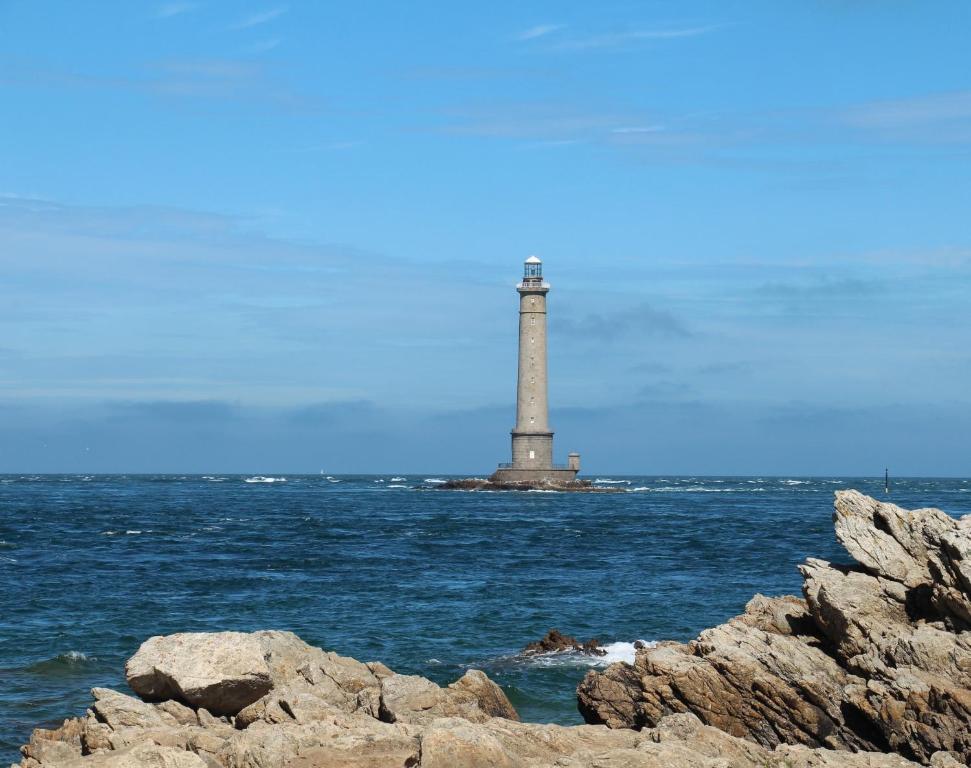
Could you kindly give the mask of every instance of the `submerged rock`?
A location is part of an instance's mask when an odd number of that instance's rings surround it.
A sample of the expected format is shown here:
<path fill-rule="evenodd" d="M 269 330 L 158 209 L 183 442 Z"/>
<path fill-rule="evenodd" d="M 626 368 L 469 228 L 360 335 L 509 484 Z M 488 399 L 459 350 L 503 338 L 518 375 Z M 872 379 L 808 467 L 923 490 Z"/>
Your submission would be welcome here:
<path fill-rule="evenodd" d="M 148 701 L 100 687 L 92 691 L 95 700 L 85 716 L 65 721 L 57 730 L 36 729 L 23 751 L 22 768 L 286 768 L 711 768 L 804 768 L 830 766 L 853 768 L 912 768 L 915 764 L 895 755 L 824 751 L 784 745 L 772 750 L 703 724 L 696 716 L 687 713 L 662 718 L 654 729 L 612 729 L 599 725 L 565 726 L 522 723 L 504 692 L 482 672 L 471 670 L 445 689 L 422 677 L 396 674 L 380 663 L 365 664 L 311 647 L 289 632 L 259 632 L 250 634 L 216 633 L 151 638 L 128 663 L 129 674 Z M 268 679 L 270 690 L 232 714 L 218 712 L 235 709 L 263 685 Z M 258 664 L 254 649 L 259 648 L 264 666 Z"/>
<path fill-rule="evenodd" d="M 785 744 L 846 750 L 892 751 L 925 764 L 946 765 L 946 752 L 963 763 L 971 760 L 971 516 L 956 520 L 936 509 L 905 510 L 849 490 L 836 494 L 835 533 L 860 565 L 841 566 L 810 558 L 802 567 L 804 599 L 754 597 L 744 614 L 705 632 L 689 644 L 667 643 L 638 651 L 634 664 L 617 663 L 602 671 L 590 671 L 578 687 L 578 703 L 585 720 L 618 728 L 652 728 L 672 713 L 692 713 L 707 724 L 770 748 Z"/>

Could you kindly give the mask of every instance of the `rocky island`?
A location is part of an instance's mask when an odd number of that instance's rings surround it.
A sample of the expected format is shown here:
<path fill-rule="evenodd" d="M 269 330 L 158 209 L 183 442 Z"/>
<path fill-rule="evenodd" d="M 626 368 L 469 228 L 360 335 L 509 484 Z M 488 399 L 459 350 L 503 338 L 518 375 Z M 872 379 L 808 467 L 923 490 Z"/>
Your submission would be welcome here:
<path fill-rule="evenodd" d="M 438 489 L 445 490 L 499 491 L 547 491 L 570 492 L 610 493 L 624 493 L 623 489 L 595 486 L 591 481 L 582 479 L 562 480 L 546 478 L 539 478 L 527 480 L 509 480 L 495 474 L 487 478 L 475 478 L 453 479 L 434 486 Z"/>
<path fill-rule="evenodd" d="M 849 491 L 837 494 L 835 530 L 858 564 L 843 567 L 812 559 L 802 566 L 805 599 L 754 597 L 744 614 L 686 644 L 668 643 L 639 650 L 634 664 L 617 664 L 587 675 L 578 688 L 579 709 L 589 724 L 574 726 L 522 723 L 503 691 L 482 672 L 471 670 L 444 688 L 422 677 L 398 674 L 379 662 L 364 663 L 307 645 L 292 633 L 278 631 L 187 633 L 149 638 L 126 664 L 126 679 L 133 694 L 95 687 L 89 711 L 52 729 L 37 728 L 23 749 L 22 768 L 284 768 L 594 768 L 901 768 L 919 765 L 956 768 L 971 758 L 971 517 L 958 521 L 935 509 L 908 511 Z M 558 633 L 536 644 L 536 651 L 584 645 Z"/>

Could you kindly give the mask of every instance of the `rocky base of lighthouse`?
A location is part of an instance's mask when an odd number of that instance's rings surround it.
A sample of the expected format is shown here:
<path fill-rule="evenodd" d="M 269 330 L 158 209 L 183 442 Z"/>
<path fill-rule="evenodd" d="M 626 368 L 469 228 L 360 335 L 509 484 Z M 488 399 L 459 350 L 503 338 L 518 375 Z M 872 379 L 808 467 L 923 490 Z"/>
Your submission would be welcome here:
<path fill-rule="evenodd" d="M 498 472 L 488 478 L 476 478 L 454 479 L 436 486 L 436 488 L 446 490 L 514 491 L 553 491 L 576 492 L 609 493 L 624 492 L 620 489 L 594 486 L 589 480 L 576 480 L 573 472 L 574 479 L 561 480 L 545 478 L 508 480 L 498 476 Z"/>
<path fill-rule="evenodd" d="M 505 483 L 550 483 L 557 484 L 582 483 L 587 481 L 577 480 L 577 469 L 551 469 L 511 468 L 502 467 L 494 472 L 490 479 L 496 482 Z"/>

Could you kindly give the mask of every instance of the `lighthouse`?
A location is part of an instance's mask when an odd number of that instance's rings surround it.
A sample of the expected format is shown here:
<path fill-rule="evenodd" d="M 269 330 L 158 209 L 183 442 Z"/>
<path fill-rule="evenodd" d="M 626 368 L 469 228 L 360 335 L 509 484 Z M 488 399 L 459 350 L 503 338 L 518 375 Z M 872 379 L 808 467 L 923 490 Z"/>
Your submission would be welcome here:
<path fill-rule="evenodd" d="M 550 428 L 548 414 L 547 315 L 547 295 L 551 286 L 543 279 L 541 259 L 531 255 L 525 261 L 522 281 L 516 286 L 519 297 L 519 341 L 516 422 L 511 434 L 512 462 L 500 464 L 493 478 L 501 482 L 541 482 L 560 483 L 574 481 L 579 470 L 579 454 L 570 453 L 568 465 L 553 465 L 553 432 Z"/>

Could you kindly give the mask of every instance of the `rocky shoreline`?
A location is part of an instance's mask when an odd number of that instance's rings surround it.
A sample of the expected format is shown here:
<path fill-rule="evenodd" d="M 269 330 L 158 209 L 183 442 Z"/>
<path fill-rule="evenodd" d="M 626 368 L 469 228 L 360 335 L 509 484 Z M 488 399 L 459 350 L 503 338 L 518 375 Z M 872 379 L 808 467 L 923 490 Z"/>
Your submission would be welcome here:
<path fill-rule="evenodd" d="M 971 760 L 971 516 L 958 521 L 937 510 L 903 510 L 850 491 L 836 495 L 836 534 L 859 564 L 845 567 L 811 559 L 802 566 L 805 599 L 754 597 L 744 614 L 686 644 L 666 643 L 639 649 L 634 665 L 621 663 L 587 675 L 578 687 L 579 708 L 589 725 L 565 726 L 521 722 L 505 693 L 483 673 L 472 669 L 447 687 L 418 676 L 398 674 L 379 662 L 364 663 L 310 646 L 291 633 L 281 631 L 189 633 L 149 638 L 126 664 L 126 680 L 134 695 L 96 687 L 87 713 L 54 729 L 37 728 L 22 750 L 21 768 L 284 768 L 555 768 L 853 768 L 956 767 Z M 532 653 L 589 650 L 597 645 L 553 632 L 527 648 Z"/>
<path fill-rule="evenodd" d="M 602 725 L 565 726 L 522 723 L 503 691 L 481 672 L 471 670 L 446 688 L 421 677 L 397 674 L 377 661 L 366 664 L 309 646 L 290 632 L 263 631 L 249 634 L 235 632 L 183 634 L 150 638 L 126 664 L 126 679 L 137 697 L 105 688 L 92 689 L 93 702 L 84 717 L 68 719 L 57 729 L 36 729 L 23 749 L 22 768 L 354 768 L 662 768 L 726 768 L 807 768 L 839 765 L 854 768 L 904 768 L 915 764 L 894 755 L 849 754 L 784 745 L 772 750 L 705 725 L 692 714 L 670 715 L 648 730 L 612 729 Z"/>

